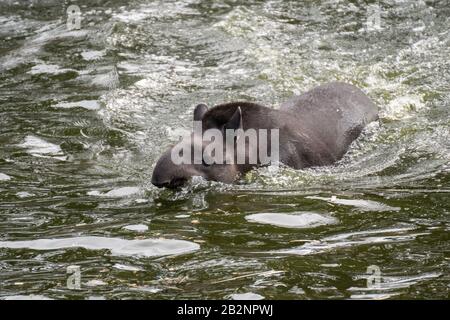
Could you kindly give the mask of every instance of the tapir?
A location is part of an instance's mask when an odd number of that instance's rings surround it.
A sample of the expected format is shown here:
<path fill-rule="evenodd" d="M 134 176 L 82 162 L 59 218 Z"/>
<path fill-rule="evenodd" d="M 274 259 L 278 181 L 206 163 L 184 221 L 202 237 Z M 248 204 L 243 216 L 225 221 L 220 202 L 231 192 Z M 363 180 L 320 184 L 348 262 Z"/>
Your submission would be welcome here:
<path fill-rule="evenodd" d="M 361 133 L 365 126 L 371 122 L 378 120 L 378 108 L 361 90 L 352 85 L 340 82 L 332 82 L 314 88 L 285 102 L 277 109 L 250 102 L 234 102 L 222 104 L 210 108 L 205 104 L 200 104 L 195 107 L 193 115 L 194 121 L 201 121 L 203 131 L 210 129 L 216 129 L 223 132 L 230 129 L 240 129 L 244 131 L 248 129 L 278 129 L 279 139 L 279 162 L 295 169 L 332 165 L 343 157 L 350 145 Z M 178 164 L 173 161 L 173 148 L 181 145 L 174 145 L 160 157 L 155 166 L 152 177 L 152 184 L 158 187 L 176 188 L 183 185 L 193 176 L 200 176 L 205 179 L 227 183 L 232 183 L 249 171 L 262 165 L 259 160 L 255 163 L 239 163 L 231 161 L 220 163 L 208 163 L 204 161 Z M 191 148 L 198 147 L 203 150 L 207 143 L 199 139 L 191 139 L 187 142 L 182 140 L 179 144 L 191 144 L 185 147 Z M 227 147 L 236 148 L 237 142 L 235 138 L 231 143 L 226 141 Z"/>

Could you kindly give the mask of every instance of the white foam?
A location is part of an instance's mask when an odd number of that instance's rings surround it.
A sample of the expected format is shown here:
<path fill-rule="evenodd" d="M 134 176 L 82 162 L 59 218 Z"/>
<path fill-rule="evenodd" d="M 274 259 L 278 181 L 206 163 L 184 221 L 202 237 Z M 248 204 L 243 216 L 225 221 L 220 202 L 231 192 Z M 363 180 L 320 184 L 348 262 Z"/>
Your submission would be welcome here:
<path fill-rule="evenodd" d="M 54 239 L 41 239 L 26 241 L 0 241 L 1 248 L 41 250 L 51 250 L 64 249 L 78 247 L 93 250 L 100 250 L 105 249 L 110 250 L 112 255 L 119 256 L 137 256 L 148 257 L 172 255 L 176 255 L 188 253 L 198 250 L 201 247 L 195 243 L 183 240 L 161 239 L 129 240 L 117 238 L 113 238 L 90 236 Z"/>
<path fill-rule="evenodd" d="M 90 296 L 85 299 L 89 300 L 106 300 L 106 298 L 102 296 Z"/>
<path fill-rule="evenodd" d="M 169 127 L 166 127 L 166 133 L 169 140 L 173 142 L 177 142 L 181 140 L 180 139 L 184 138 L 188 138 L 191 134 L 192 133 L 188 130 L 184 128 L 177 128 L 173 129 Z"/>
<path fill-rule="evenodd" d="M 187 4 L 180 1 L 170 2 L 166 2 L 162 2 L 146 3 L 139 6 L 139 8 L 127 11 L 123 10 L 123 11 L 112 14 L 112 17 L 126 23 L 137 23 L 147 19 L 151 17 L 165 17 L 169 15 L 173 16 L 181 14 L 197 14 L 199 12 L 189 7 Z"/>
<path fill-rule="evenodd" d="M 262 213 L 249 215 L 245 217 L 248 221 L 257 223 L 268 224 L 281 227 L 292 228 L 310 228 L 319 226 L 323 225 L 334 224 L 338 223 L 338 219 L 333 217 L 316 213 L 310 212 L 300 212 L 296 213 L 287 214 L 281 213 Z"/>
<path fill-rule="evenodd" d="M 187 214 L 179 214 L 181 215 L 176 215 L 175 218 L 181 219 L 185 218 L 189 218 L 191 216 Z"/>
<path fill-rule="evenodd" d="M 117 88 L 120 83 L 119 74 L 115 68 L 113 68 L 105 73 L 94 76 L 92 80 L 91 81 L 93 85 L 97 86 L 101 86 L 113 89 Z"/>
<path fill-rule="evenodd" d="M 304 295 L 305 293 L 305 291 L 301 288 L 297 287 L 299 286 L 295 286 L 293 287 L 287 292 L 299 295 Z"/>
<path fill-rule="evenodd" d="M 126 265 L 120 264 L 117 264 L 113 265 L 113 268 L 120 270 L 129 271 L 137 272 L 138 271 L 143 271 L 143 269 L 138 267 Z"/>
<path fill-rule="evenodd" d="M 18 192 L 17 191 L 16 196 L 20 198 L 25 198 L 34 196 L 35 195 L 28 192 L 24 191 L 22 192 Z"/>
<path fill-rule="evenodd" d="M 323 200 L 331 203 L 355 207 L 363 211 L 398 211 L 402 208 L 397 207 L 393 207 L 374 201 L 370 200 L 354 199 L 341 199 L 334 196 L 330 198 L 315 196 L 308 196 L 305 198 L 312 199 Z"/>
<path fill-rule="evenodd" d="M 116 189 L 110 191 L 105 194 L 106 197 L 125 197 L 130 196 L 139 192 L 141 190 L 137 187 L 125 187 Z"/>
<path fill-rule="evenodd" d="M 127 225 L 122 228 L 130 231 L 140 232 L 144 232 L 148 230 L 148 226 L 146 225 L 141 224 L 138 224 L 134 225 Z"/>
<path fill-rule="evenodd" d="M 94 190 L 92 191 L 87 192 L 87 195 L 92 196 L 102 196 L 102 193 L 100 191 Z"/>
<path fill-rule="evenodd" d="M 24 142 L 17 146 L 28 149 L 27 152 L 33 156 L 40 157 L 49 157 L 54 158 L 60 160 L 66 160 L 67 158 L 63 153 L 61 148 L 57 145 L 48 142 L 42 139 L 35 136 L 30 135 L 25 138 Z"/>
<path fill-rule="evenodd" d="M 96 110 L 100 109 L 100 106 L 97 100 L 83 100 L 82 101 L 72 102 L 61 102 L 55 105 L 56 108 L 61 108 L 66 109 L 79 107 L 84 108 L 88 110 Z"/>
<path fill-rule="evenodd" d="M 11 177 L 3 173 L 0 173 L 0 181 L 6 181 L 11 180 Z"/>
<path fill-rule="evenodd" d="M 350 296 L 350 299 L 359 300 L 384 300 L 392 298 L 399 295 L 401 293 L 365 293 L 363 294 L 354 294 Z"/>
<path fill-rule="evenodd" d="M 148 18 L 149 14 L 146 12 L 129 11 L 129 12 L 118 13 L 113 15 L 113 17 L 127 23 L 135 23 L 145 19 Z"/>
<path fill-rule="evenodd" d="M 7 296 L 0 298 L 2 300 L 54 300 L 52 299 L 42 295 L 13 295 L 11 296 Z"/>
<path fill-rule="evenodd" d="M 163 289 L 158 288 L 153 286 L 142 286 L 138 287 L 130 288 L 131 290 L 140 291 L 148 293 L 157 293 L 162 291 Z"/>
<path fill-rule="evenodd" d="M 84 284 L 87 286 L 90 287 L 102 286 L 107 285 L 107 283 L 101 280 L 93 279 L 94 280 L 90 280 Z"/>
<path fill-rule="evenodd" d="M 147 199 L 136 199 L 135 202 L 139 204 L 142 204 L 147 203 L 150 201 Z"/>
<path fill-rule="evenodd" d="M 264 296 L 254 293 L 250 292 L 248 293 L 239 293 L 230 295 L 230 298 L 234 300 L 260 300 L 264 299 Z"/>
<path fill-rule="evenodd" d="M 87 195 L 92 196 L 106 197 L 117 198 L 126 197 L 134 195 L 140 192 L 140 188 L 136 187 L 124 187 L 120 188 L 117 188 L 105 193 L 95 190 L 88 192 Z"/>
<path fill-rule="evenodd" d="M 91 50 L 87 51 L 83 51 L 81 54 L 82 58 L 87 61 L 97 60 L 104 56 L 105 55 L 105 51 L 104 50 L 100 51 L 94 50 Z"/>
<path fill-rule="evenodd" d="M 28 73 L 33 75 L 40 74 L 51 74 L 56 75 L 69 72 L 72 71 L 76 71 L 72 69 L 66 69 L 59 67 L 61 66 L 50 64 L 38 64 L 40 65 L 33 66 L 29 72 Z"/>
<path fill-rule="evenodd" d="M 387 118 L 395 120 L 405 119 L 414 116 L 414 114 L 425 106 L 422 97 L 415 95 L 407 95 L 403 96 L 397 97 L 390 101 L 381 114 L 383 118 Z"/>

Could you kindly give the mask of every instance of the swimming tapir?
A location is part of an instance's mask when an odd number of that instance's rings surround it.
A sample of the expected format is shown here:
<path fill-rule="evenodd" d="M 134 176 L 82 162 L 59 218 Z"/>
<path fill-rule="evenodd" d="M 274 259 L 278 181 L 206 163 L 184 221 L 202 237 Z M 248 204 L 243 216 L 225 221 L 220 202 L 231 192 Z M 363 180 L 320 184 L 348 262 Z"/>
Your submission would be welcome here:
<path fill-rule="evenodd" d="M 276 109 L 249 102 L 235 102 L 218 105 L 210 109 L 204 104 L 198 105 L 194 111 L 194 121 L 201 122 L 202 132 L 211 129 L 221 132 L 231 129 L 242 129 L 244 132 L 249 129 L 265 129 L 269 130 L 278 129 L 279 141 L 278 152 L 279 162 L 292 168 L 299 169 L 310 167 L 331 165 L 343 157 L 352 142 L 356 139 L 367 124 L 378 119 L 378 108 L 361 90 L 352 85 L 339 82 L 331 82 L 317 87 L 299 96 L 295 96 Z M 256 163 L 231 161 L 220 163 L 209 163 L 201 158 L 200 162 L 180 163 L 173 160 L 174 148 L 186 147 L 188 151 L 197 148 L 203 151 L 208 144 L 201 139 L 190 139 L 182 141 L 165 152 L 157 162 L 153 172 L 152 183 L 158 187 L 164 187 L 175 188 L 182 185 L 192 176 L 200 176 L 208 180 L 231 183 L 250 170 L 263 164 L 258 155 Z M 252 151 L 257 153 L 258 147 L 249 145 L 250 141 L 245 140 L 244 144 L 249 148 L 245 155 L 246 160 L 250 159 Z M 227 140 L 225 146 L 237 149 L 238 139 L 233 139 L 231 143 Z"/>

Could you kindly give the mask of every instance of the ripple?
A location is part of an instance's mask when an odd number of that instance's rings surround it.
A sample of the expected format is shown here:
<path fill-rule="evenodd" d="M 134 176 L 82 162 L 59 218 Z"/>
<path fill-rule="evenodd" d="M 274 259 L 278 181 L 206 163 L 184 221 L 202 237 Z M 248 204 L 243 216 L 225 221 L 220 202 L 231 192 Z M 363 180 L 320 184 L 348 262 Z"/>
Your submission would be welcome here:
<path fill-rule="evenodd" d="M 355 246 L 383 244 L 397 242 L 405 242 L 413 240 L 419 236 L 425 235 L 429 235 L 429 232 L 415 233 L 407 233 L 416 229 L 412 228 L 393 228 L 389 229 L 369 230 L 365 231 L 341 234 L 324 238 L 320 240 L 316 240 L 308 242 L 298 247 L 290 249 L 275 251 L 275 253 L 302 255 L 306 255 L 319 254 L 333 250 L 351 247 Z M 381 236 L 372 236 L 379 234 Z"/>
<path fill-rule="evenodd" d="M 309 212 L 300 212 L 296 213 L 285 214 L 281 213 L 262 213 L 249 215 L 245 217 L 248 221 L 257 223 L 268 224 L 280 227 L 291 228 L 311 228 L 324 225 L 334 224 L 338 223 L 338 219 L 330 216 Z"/>
<path fill-rule="evenodd" d="M 26 241 L 0 241 L 0 248 L 22 249 L 41 250 L 53 250 L 79 247 L 91 250 L 100 250 L 105 249 L 110 250 L 112 255 L 123 256 L 136 256 L 149 257 L 184 254 L 199 250 L 200 246 L 197 244 L 183 240 L 161 239 L 128 240 L 117 238 L 112 238 L 89 236 L 81 237 L 54 239 L 42 239 Z"/>
<path fill-rule="evenodd" d="M 370 200 L 354 199 L 341 199 L 334 196 L 330 198 L 315 196 L 308 196 L 305 198 L 312 199 L 323 200 L 331 203 L 355 207 L 363 211 L 398 211 L 402 209 L 398 207 L 393 207 L 374 201 Z"/>
<path fill-rule="evenodd" d="M 390 276 L 383 273 L 380 274 L 380 281 L 378 284 L 365 287 L 351 287 L 347 289 L 351 294 L 351 299 L 372 299 L 374 300 L 387 299 L 401 294 L 400 290 L 408 288 L 421 282 L 427 281 L 441 277 L 443 275 L 440 273 L 431 272 L 433 273 L 426 273 L 418 275 L 410 276 Z M 367 278 L 367 276 L 356 277 L 359 278 Z"/>

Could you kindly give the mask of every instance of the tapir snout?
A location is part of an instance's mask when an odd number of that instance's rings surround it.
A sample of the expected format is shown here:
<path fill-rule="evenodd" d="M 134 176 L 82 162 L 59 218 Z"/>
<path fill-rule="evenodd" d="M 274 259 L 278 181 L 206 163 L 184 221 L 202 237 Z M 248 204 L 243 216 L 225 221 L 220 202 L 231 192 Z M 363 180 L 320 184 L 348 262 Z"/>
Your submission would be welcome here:
<path fill-rule="evenodd" d="M 189 177 L 185 168 L 183 168 L 183 165 L 177 165 L 172 162 L 171 155 L 171 150 L 167 150 L 161 157 L 158 161 L 154 169 L 151 180 L 152 184 L 159 188 L 164 188 L 162 187 L 171 188 L 176 188 L 181 186 L 186 183 Z"/>

